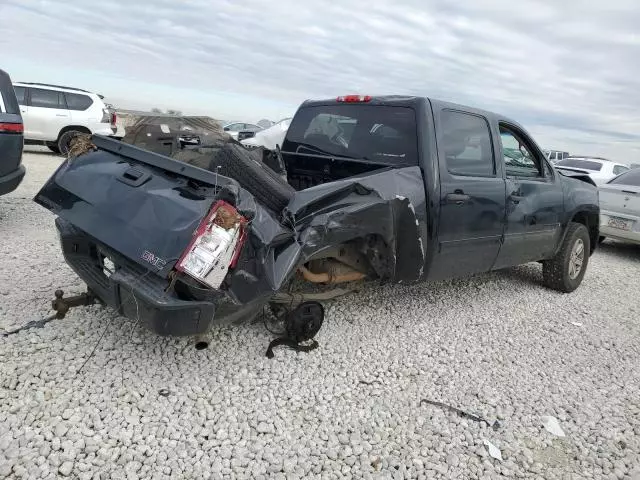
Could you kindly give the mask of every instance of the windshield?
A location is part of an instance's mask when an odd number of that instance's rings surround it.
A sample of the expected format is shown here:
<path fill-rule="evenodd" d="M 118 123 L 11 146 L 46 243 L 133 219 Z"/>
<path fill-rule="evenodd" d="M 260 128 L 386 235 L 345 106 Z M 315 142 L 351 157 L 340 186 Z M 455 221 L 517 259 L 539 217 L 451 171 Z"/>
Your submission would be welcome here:
<path fill-rule="evenodd" d="M 298 112 L 289 128 L 282 150 L 284 154 L 300 154 L 343 157 L 368 160 L 374 163 L 405 165 L 418 165 L 417 134 L 415 114 L 413 109 L 406 107 L 366 105 L 356 105 L 334 105 L 303 107 Z"/>
<path fill-rule="evenodd" d="M 613 184 L 628 185 L 633 186 L 640 187 L 640 168 L 636 169 L 633 169 L 623 173 L 609 182 L 607 183 Z"/>
<path fill-rule="evenodd" d="M 601 171 L 602 167 L 602 163 L 596 161 L 592 161 L 583 159 L 573 159 L 569 158 L 560 161 L 555 165 L 558 167 L 565 167 L 582 169 L 596 171 Z"/>

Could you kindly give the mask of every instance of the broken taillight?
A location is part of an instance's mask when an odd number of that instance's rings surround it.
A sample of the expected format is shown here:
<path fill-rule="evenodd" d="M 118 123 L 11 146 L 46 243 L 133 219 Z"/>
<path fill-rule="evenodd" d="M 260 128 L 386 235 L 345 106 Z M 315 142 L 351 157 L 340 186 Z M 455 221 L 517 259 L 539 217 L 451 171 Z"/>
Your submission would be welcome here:
<path fill-rule="evenodd" d="M 337 101 L 340 102 L 351 103 L 368 102 L 373 98 L 369 95 L 344 95 L 346 96 L 341 96 L 337 97 Z"/>
<path fill-rule="evenodd" d="M 191 242 L 177 263 L 175 269 L 187 275 L 214 289 L 219 288 L 229 269 L 235 266 L 246 238 L 246 232 L 247 220 L 231 205 L 223 201 L 217 201 L 201 222 L 196 231 Z"/>

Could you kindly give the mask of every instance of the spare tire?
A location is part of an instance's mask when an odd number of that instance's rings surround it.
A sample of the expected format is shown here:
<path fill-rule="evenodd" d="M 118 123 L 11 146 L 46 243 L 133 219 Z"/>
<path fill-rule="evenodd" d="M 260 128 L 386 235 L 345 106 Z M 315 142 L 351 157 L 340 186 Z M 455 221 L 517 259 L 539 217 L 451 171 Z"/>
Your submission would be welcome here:
<path fill-rule="evenodd" d="M 172 156 L 177 160 L 209 170 L 234 179 L 245 189 L 254 196 L 257 202 L 278 213 L 284 209 L 295 194 L 295 190 L 279 175 L 261 161 L 262 154 L 260 150 L 248 150 L 238 143 L 229 142 L 220 148 L 210 148 L 204 147 L 193 149 L 186 149 Z"/>

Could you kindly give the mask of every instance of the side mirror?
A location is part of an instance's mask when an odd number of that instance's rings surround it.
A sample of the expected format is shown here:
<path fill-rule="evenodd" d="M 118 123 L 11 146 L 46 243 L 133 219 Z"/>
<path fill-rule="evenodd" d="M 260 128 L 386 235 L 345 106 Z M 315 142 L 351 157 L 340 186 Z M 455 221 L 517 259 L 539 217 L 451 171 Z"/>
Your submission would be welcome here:
<path fill-rule="evenodd" d="M 224 130 L 226 132 L 230 130 L 230 128 L 228 127 L 224 127 L 223 131 Z"/>

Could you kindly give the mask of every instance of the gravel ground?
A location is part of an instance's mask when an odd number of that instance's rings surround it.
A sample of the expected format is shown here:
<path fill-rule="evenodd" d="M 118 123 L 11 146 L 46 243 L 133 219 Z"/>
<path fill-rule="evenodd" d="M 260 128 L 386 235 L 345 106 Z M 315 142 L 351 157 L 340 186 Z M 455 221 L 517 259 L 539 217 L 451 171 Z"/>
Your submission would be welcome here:
<path fill-rule="evenodd" d="M 209 350 L 196 351 L 188 339 L 161 339 L 100 307 L 75 308 L 65 319 L 0 339 L 0 476 L 31 478 L 279 478 L 534 478 L 539 479 L 640 478 L 640 303 L 637 284 L 640 273 L 640 248 L 607 242 L 593 257 L 582 287 L 567 296 L 540 287 L 541 268 L 534 264 L 461 281 L 419 285 L 374 287 L 329 305 L 324 328 L 317 337 L 321 348 L 309 354 L 277 349 L 273 361 L 263 356 L 270 337 L 261 324 L 215 330 Z M 50 214 L 30 200 L 60 161 L 57 157 L 31 151 L 23 156 L 29 176 L 17 191 L 0 199 L 1 248 L 0 329 L 9 329 L 45 315 L 55 287 L 76 294 L 83 287 L 62 260 Z M 421 399 L 440 401 L 502 422 L 498 431 L 438 407 L 419 403 Z M 544 415 L 557 418 L 566 436 L 556 437 L 541 427 Z M 502 461 L 489 457 L 484 439 L 501 449 Z"/>

